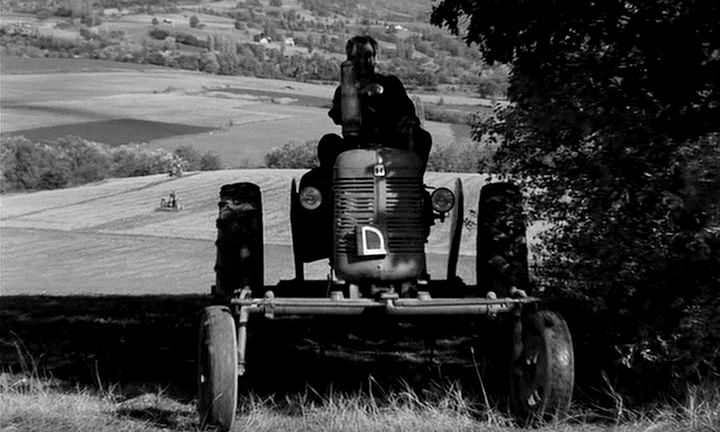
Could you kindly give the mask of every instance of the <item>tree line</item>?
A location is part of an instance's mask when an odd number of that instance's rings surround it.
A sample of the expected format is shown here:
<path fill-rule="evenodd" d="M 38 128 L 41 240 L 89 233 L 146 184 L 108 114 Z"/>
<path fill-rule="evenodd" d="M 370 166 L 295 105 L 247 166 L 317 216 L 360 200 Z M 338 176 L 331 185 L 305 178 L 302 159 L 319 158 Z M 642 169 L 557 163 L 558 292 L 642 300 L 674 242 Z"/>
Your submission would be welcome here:
<path fill-rule="evenodd" d="M 211 152 L 201 153 L 189 146 L 182 146 L 171 152 L 160 150 L 149 150 L 141 145 L 131 145 L 112 146 L 87 140 L 79 137 L 69 136 L 48 141 L 34 141 L 21 136 L 5 136 L 0 139 L 0 192 L 29 191 L 64 188 L 115 177 L 132 177 L 181 171 L 217 170 L 222 168 L 220 158 Z"/>
<path fill-rule="evenodd" d="M 607 381 L 632 402 L 653 400 L 663 394 L 684 394 L 689 383 L 718 385 L 720 370 L 720 192 L 720 17 L 720 5 L 714 1 L 596 2 L 590 0 L 527 2 L 518 0 L 496 1 L 443 0 L 434 7 L 432 23 L 448 28 L 478 47 L 484 61 L 510 64 L 508 96 L 511 103 L 475 126 L 475 138 L 494 139 L 499 146 L 494 165 L 495 172 L 523 179 L 532 216 L 551 223 L 537 251 L 542 258 L 537 269 L 537 291 L 557 299 L 554 305 L 566 314 L 575 340 L 577 364 L 583 367 L 577 378 L 583 390 L 607 387 Z"/>

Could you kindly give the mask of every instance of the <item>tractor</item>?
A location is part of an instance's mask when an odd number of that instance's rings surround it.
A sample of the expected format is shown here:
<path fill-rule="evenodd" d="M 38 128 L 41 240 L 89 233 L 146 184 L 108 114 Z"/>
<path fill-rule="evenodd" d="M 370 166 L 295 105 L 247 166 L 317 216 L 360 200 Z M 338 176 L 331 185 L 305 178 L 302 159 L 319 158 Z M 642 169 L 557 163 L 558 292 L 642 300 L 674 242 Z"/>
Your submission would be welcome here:
<path fill-rule="evenodd" d="M 167 197 L 162 197 L 160 202 L 160 206 L 156 209 L 159 211 L 177 211 L 182 210 L 183 207 L 180 199 L 176 195 L 175 191 L 171 191 Z"/>
<path fill-rule="evenodd" d="M 431 316 L 492 316 L 507 322 L 506 342 L 496 349 L 507 349 L 509 402 L 512 413 L 523 422 L 563 417 L 571 402 L 574 379 L 573 345 L 567 324 L 559 314 L 543 309 L 541 299 L 529 295 L 528 256 L 520 189 L 512 183 L 489 183 L 481 188 L 477 216 L 476 285 L 465 284 L 456 274 L 464 217 L 464 195 L 460 178 L 451 189 L 424 185 L 424 166 L 415 152 L 359 141 L 357 146 L 340 154 L 331 168 L 315 167 L 290 185 L 290 214 L 295 277 L 271 286 L 264 285 L 262 193 L 258 185 L 246 182 L 223 185 L 220 192 L 215 264 L 216 282 L 211 291 L 215 303 L 202 311 L 199 333 L 198 386 L 198 411 L 201 425 L 230 431 L 235 420 L 238 397 L 238 380 L 246 375 L 246 353 L 250 315 L 266 320 L 278 317 L 355 316 L 368 321 L 380 316 L 408 320 Z M 438 220 L 450 222 L 449 248 L 445 280 L 432 279 L 426 270 L 425 244 L 432 227 Z M 357 139 L 357 125 L 362 121 L 352 67 L 345 62 L 341 68 L 343 134 L 346 139 Z M 328 280 L 305 280 L 304 265 L 320 259 L 327 259 L 331 268 Z"/>

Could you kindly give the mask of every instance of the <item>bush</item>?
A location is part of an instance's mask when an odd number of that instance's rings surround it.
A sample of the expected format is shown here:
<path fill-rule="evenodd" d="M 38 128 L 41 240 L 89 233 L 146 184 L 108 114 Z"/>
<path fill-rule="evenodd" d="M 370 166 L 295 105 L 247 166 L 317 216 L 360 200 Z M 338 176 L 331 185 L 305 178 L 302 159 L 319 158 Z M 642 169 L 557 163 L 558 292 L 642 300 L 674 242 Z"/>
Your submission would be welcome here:
<path fill-rule="evenodd" d="M 54 13 L 54 15 L 58 17 L 68 18 L 72 16 L 72 10 L 63 6 L 60 6 Z"/>
<path fill-rule="evenodd" d="M 295 141 L 291 141 L 278 147 L 273 147 L 265 157 L 265 165 L 269 168 L 312 168 L 320 165 L 317 156 L 317 140 L 309 140 L 302 143 Z"/>
<path fill-rule="evenodd" d="M 58 189 L 67 186 L 69 179 L 69 172 L 61 166 L 59 166 L 42 173 L 36 186 L 37 189 L 46 190 Z"/>
<path fill-rule="evenodd" d="M 56 141 L 54 145 L 62 158 L 67 162 L 69 172 L 72 173 L 72 184 L 81 184 L 100 180 L 104 179 L 110 166 L 107 154 L 108 150 L 99 144 L 76 137 L 65 137 Z"/>
<path fill-rule="evenodd" d="M 0 192 L 51 189 L 73 186 L 104 179 L 108 177 L 124 177 L 166 173 L 179 159 L 183 168 L 194 170 L 213 170 L 222 169 L 219 157 L 209 152 L 202 155 L 190 146 L 180 147 L 174 154 L 163 151 L 150 151 L 139 145 L 129 145 L 113 147 L 76 137 L 69 136 L 49 142 L 34 142 L 22 137 L 0 137 Z"/>
<path fill-rule="evenodd" d="M 175 159 L 172 154 L 162 151 L 150 151 L 145 149 L 138 145 L 125 145 L 113 149 L 112 155 L 112 159 L 109 173 L 111 177 L 129 177 L 142 176 L 169 172 L 170 169 Z"/>
<path fill-rule="evenodd" d="M 181 159 L 184 163 L 183 164 L 183 169 L 190 171 L 196 171 L 200 169 L 200 162 L 202 157 L 200 153 L 196 149 L 188 145 L 184 145 L 179 147 L 174 151 L 174 155 Z"/>
<path fill-rule="evenodd" d="M 494 147 L 489 145 L 473 142 L 466 143 L 451 143 L 443 145 L 433 145 L 429 159 L 427 168 L 430 171 L 447 172 L 482 172 L 487 164 L 491 162 L 495 151 Z"/>
<path fill-rule="evenodd" d="M 41 9 L 36 12 L 36 16 L 38 20 L 42 21 L 47 19 L 51 17 L 53 14 L 52 10 L 47 9 Z"/>
<path fill-rule="evenodd" d="M 481 97 L 492 98 L 499 97 L 503 98 L 506 97 L 509 77 L 509 71 L 506 67 L 498 66 L 481 71 L 482 72 L 478 81 L 478 92 Z"/>
<path fill-rule="evenodd" d="M 154 28 L 149 30 L 148 34 L 153 38 L 159 40 L 165 40 L 171 34 L 167 31 L 159 28 Z"/>
<path fill-rule="evenodd" d="M 179 32 L 175 34 L 175 38 L 176 42 L 180 44 L 184 44 L 198 47 L 203 48 L 208 48 L 208 44 L 206 40 L 200 39 L 196 36 L 190 33 Z"/>
<path fill-rule="evenodd" d="M 214 154 L 210 152 L 205 152 L 207 153 L 203 154 L 200 160 L 200 164 L 199 169 L 202 171 L 211 171 L 218 170 L 222 169 L 222 164 L 219 156 Z"/>
<path fill-rule="evenodd" d="M 238 70 L 238 59 L 237 55 L 233 52 L 231 53 L 221 52 L 217 53 L 216 57 L 218 64 L 218 69 L 216 73 L 223 75 L 233 75 L 237 74 Z"/>
<path fill-rule="evenodd" d="M 154 51 L 146 54 L 144 58 L 144 62 L 148 64 L 156 65 L 161 66 L 165 66 L 167 61 L 166 56 L 162 53 L 158 51 Z"/>
<path fill-rule="evenodd" d="M 208 73 L 215 74 L 220 70 L 220 66 L 217 57 L 216 53 L 212 52 L 204 52 L 201 56 L 199 60 L 199 68 L 200 70 Z"/>
<path fill-rule="evenodd" d="M 195 28 L 198 27 L 199 22 L 199 18 L 195 15 L 194 15 L 189 18 L 189 24 L 191 28 Z"/>
<path fill-rule="evenodd" d="M 2 174 L 2 191 L 27 190 L 34 190 L 44 188 L 55 188 L 64 186 L 67 182 L 67 169 L 63 160 L 55 157 L 51 148 L 42 144 L 32 142 L 23 137 L 10 137 L 0 140 L 1 149 L 0 158 L 0 170 Z"/>
<path fill-rule="evenodd" d="M 174 58 L 179 68 L 190 70 L 199 70 L 199 58 L 197 55 L 189 54 L 184 54 Z"/>
<path fill-rule="evenodd" d="M 475 121 L 474 113 L 465 111 L 441 107 L 442 103 L 438 103 L 438 105 L 424 104 L 424 120 L 447 123 L 473 125 Z"/>

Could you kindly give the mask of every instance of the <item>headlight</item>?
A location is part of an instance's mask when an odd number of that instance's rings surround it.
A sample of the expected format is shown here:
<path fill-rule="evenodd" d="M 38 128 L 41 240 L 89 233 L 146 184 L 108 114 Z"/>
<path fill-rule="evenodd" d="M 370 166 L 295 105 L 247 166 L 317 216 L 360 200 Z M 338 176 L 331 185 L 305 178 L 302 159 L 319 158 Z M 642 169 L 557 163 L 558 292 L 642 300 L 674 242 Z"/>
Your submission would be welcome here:
<path fill-rule="evenodd" d="M 301 190 L 299 197 L 300 202 L 303 207 L 308 210 L 313 210 L 317 208 L 321 205 L 322 201 L 322 196 L 320 192 L 317 188 L 311 186 L 307 186 Z"/>
<path fill-rule="evenodd" d="M 448 188 L 442 187 L 434 190 L 431 195 L 431 202 L 433 209 L 439 212 L 444 213 L 448 212 L 454 207 L 455 203 L 455 196 Z"/>

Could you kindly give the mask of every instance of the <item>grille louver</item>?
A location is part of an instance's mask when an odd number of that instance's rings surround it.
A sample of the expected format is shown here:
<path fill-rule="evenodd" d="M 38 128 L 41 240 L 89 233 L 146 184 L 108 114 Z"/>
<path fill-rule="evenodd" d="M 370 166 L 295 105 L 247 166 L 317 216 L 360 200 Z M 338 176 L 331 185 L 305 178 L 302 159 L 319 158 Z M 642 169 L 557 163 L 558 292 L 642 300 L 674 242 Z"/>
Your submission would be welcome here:
<path fill-rule="evenodd" d="M 424 248 L 423 209 L 423 188 L 420 178 L 389 177 L 385 179 L 385 221 L 388 237 L 388 248 L 390 253 L 422 253 Z M 354 252 L 356 247 L 355 242 L 355 227 L 359 225 L 375 223 L 377 209 L 375 205 L 375 178 L 339 178 L 335 180 L 334 189 L 336 228 L 336 245 L 338 252 Z"/>
<path fill-rule="evenodd" d="M 355 229 L 357 225 L 373 223 L 375 214 L 375 187 L 373 178 L 345 178 L 335 180 L 334 189 L 336 229 L 336 249 L 341 252 L 355 251 Z"/>
<path fill-rule="evenodd" d="M 393 252 L 408 253 L 422 252 L 424 248 L 423 222 L 422 215 L 423 206 L 422 185 L 419 178 L 389 177 L 386 184 L 386 223 L 388 234 L 389 251 Z"/>

